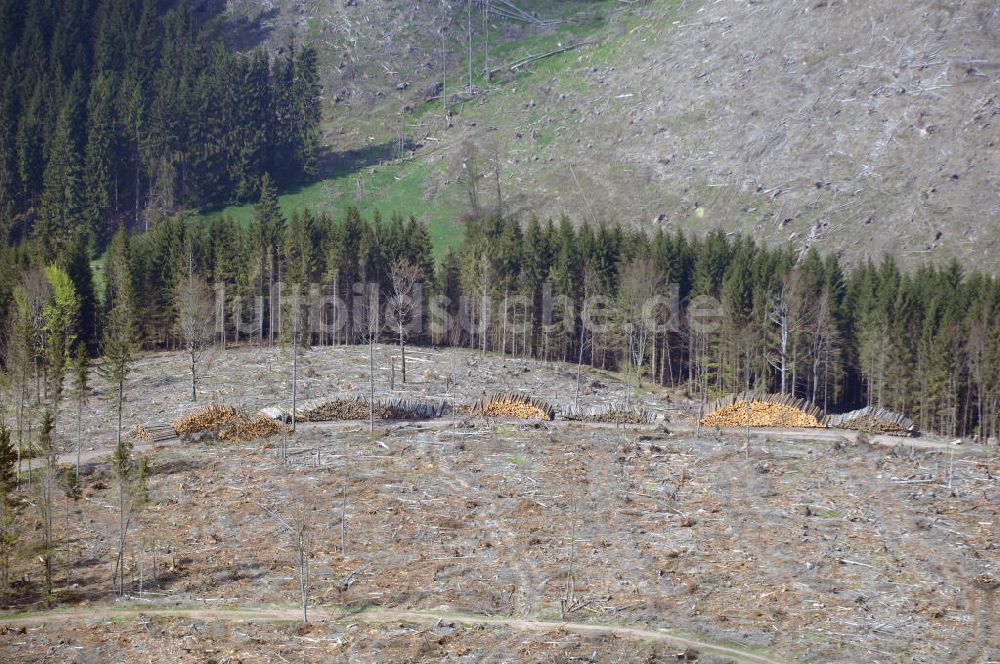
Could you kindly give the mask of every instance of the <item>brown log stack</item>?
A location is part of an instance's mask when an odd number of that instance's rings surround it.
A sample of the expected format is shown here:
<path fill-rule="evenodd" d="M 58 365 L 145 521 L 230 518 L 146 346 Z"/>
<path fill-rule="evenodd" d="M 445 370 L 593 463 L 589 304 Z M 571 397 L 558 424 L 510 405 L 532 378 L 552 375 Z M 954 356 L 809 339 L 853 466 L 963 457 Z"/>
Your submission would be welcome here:
<path fill-rule="evenodd" d="M 553 420 L 555 415 L 554 408 L 546 402 L 519 393 L 509 392 L 507 393 L 496 393 L 486 400 L 479 400 L 470 407 L 463 409 L 467 414 L 478 416 L 515 418 L 520 419 L 537 419 L 547 421 Z"/>
<path fill-rule="evenodd" d="M 916 432 L 915 424 L 908 418 L 902 415 L 886 409 L 875 407 L 867 407 L 839 415 L 834 415 L 829 418 L 829 424 L 834 427 L 880 434 L 900 436 L 909 436 Z"/>
<path fill-rule="evenodd" d="M 191 436 L 201 433 L 211 433 L 221 442 L 247 442 L 280 434 L 289 431 L 284 425 L 262 414 L 252 415 L 243 410 L 228 405 L 210 404 L 180 418 L 173 423 L 174 430 L 181 436 Z"/>
<path fill-rule="evenodd" d="M 826 428 L 825 417 L 819 408 L 802 399 L 797 399 L 788 395 L 766 395 L 760 396 L 732 395 L 718 403 L 712 411 L 700 421 L 703 426 L 728 427 L 763 427 Z"/>

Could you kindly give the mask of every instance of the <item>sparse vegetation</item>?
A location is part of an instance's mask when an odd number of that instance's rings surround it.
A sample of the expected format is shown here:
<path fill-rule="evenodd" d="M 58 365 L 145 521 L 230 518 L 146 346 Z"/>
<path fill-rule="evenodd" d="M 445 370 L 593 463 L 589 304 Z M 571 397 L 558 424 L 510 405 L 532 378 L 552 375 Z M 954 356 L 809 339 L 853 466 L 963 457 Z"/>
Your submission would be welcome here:
<path fill-rule="evenodd" d="M 996 661 L 999 593 L 1000 280 L 996 278 L 996 170 L 991 168 L 997 10 L 981 0 L 955 4 L 723 2 L 664 0 L 360 0 L 168 2 L 0 0 L 0 610 L 0 660 L 510 661 Z"/>

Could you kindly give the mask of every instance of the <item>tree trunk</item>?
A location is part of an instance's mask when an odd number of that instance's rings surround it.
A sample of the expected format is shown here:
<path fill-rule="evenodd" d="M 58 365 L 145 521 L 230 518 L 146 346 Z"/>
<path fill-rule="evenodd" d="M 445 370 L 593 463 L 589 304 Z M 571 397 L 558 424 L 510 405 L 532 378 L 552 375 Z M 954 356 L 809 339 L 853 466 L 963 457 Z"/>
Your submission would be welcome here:
<path fill-rule="evenodd" d="M 300 585 L 302 604 L 303 622 L 308 624 L 308 614 L 307 610 L 308 602 L 308 562 L 305 549 L 304 533 L 300 530 L 298 538 L 300 577 Z"/>
<path fill-rule="evenodd" d="M 189 344 L 189 354 L 191 377 L 191 401 L 196 403 L 197 399 L 196 387 L 197 385 L 196 366 L 196 352 L 193 344 Z"/>
<path fill-rule="evenodd" d="M 80 476 L 80 463 L 82 443 L 82 421 L 83 401 L 82 396 L 78 399 L 77 426 L 76 464 L 76 473 L 78 479 Z"/>
<path fill-rule="evenodd" d="M 398 325 L 399 345 L 400 349 L 401 365 L 401 371 L 402 383 L 406 385 L 406 371 L 405 348 L 404 331 L 401 321 Z"/>
<path fill-rule="evenodd" d="M 293 335 L 293 354 L 292 387 L 291 428 L 293 432 L 296 430 L 297 390 L 297 367 L 298 345 L 298 330 Z M 297 319 L 296 324 L 297 327 Z"/>
<path fill-rule="evenodd" d="M 472 21 L 472 8 L 471 6 L 472 0 L 467 0 L 468 28 L 468 63 L 469 85 L 469 95 L 473 95 L 473 68 L 472 64 L 473 58 Z"/>
<path fill-rule="evenodd" d="M 578 404 L 580 393 L 581 382 L 582 362 L 584 351 L 584 338 L 585 326 L 581 323 L 578 358 L 576 377 L 576 383 L 574 401 L 574 410 L 578 412 Z"/>
<path fill-rule="evenodd" d="M 370 433 L 374 433 L 374 387 L 373 378 L 374 362 L 373 358 L 374 354 L 374 341 L 370 341 L 369 346 L 369 409 Z"/>

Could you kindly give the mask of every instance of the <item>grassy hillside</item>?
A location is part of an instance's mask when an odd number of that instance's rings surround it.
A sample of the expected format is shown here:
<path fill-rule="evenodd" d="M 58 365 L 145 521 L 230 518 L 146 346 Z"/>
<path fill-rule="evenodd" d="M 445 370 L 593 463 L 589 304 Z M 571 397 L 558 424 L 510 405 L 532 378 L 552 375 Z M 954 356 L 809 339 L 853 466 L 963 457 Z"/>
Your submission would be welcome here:
<path fill-rule="evenodd" d="M 306 204 L 335 211 L 349 204 L 426 218 L 440 247 L 469 206 L 463 164 L 474 151 L 481 205 L 496 205 L 494 157 L 499 156 L 504 211 L 600 221 L 615 220 L 650 229 L 661 226 L 700 232 L 718 227 L 745 232 L 765 242 L 837 251 L 854 260 L 891 251 L 911 263 L 957 256 L 970 264 L 995 268 L 1000 254 L 1000 177 L 996 163 L 1000 14 L 993 3 L 981 0 L 961 4 L 880 0 L 860 4 L 833 0 L 816 3 L 654 0 L 647 2 L 520 2 L 522 9 L 539 16 L 573 20 L 552 26 L 528 25 L 494 16 L 490 23 L 492 80 L 483 80 L 482 29 L 475 33 L 473 96 L 468 94 L 464 3 L 366 2 L 277 3 L 268 39 L 294 28 L 324 44 L 328 95 L 327 141 L 332 155 L 324 180 L 282 197 L 287 208 Z M 448 107 L 454 115 L 447 126 L 438 89 L 442 27 L 448 41 Z M 510 63 L 577 43 L 587 44 L 510 72 Z M 409 143 L 404 158 L 388 163 L 400 134 Z"/>

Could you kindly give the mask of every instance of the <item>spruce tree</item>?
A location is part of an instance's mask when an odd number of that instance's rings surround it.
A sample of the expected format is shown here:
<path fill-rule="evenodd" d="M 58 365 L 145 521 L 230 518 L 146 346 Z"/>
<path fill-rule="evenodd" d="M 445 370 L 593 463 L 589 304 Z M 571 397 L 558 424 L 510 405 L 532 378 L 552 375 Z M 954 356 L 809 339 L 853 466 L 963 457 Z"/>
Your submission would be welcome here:
<path fill-rule="evenodd" d="M 46 261 L 55 259 L 81 223 L 84 204 L 83 166 L 80 147 L 81 117 L 78 99 L 72 94 L 61 106 L 45 170 L 39 223 L 35 233 L 43 245 Z"/>
<path fill-rule="evenodd" d="M 114 100 L 116 92 L 113 75 L 109 73 L 101 73 L 95 80 L 92 86 L 88 103 L 88 129 L 84 160 L 84 208 L 83 215 L 87 236 L 97 246 L 103 246 L 110 237 L 110 230 L 107 225 L 107 219 L 111 211 L 111 197 L 117 136 L 115 129 Z"/>
<path fill-rule="evenodd" d="M 23 506 L 23 502 L 17 492 L 18 487 L 17 466 L 19 457 L 12 441 L 11 432 L 6 426 L 4 422 L 0 422 L 0 592 L 6 593 L 10 582 L 10 559 L 22 531 L 17 526 L 17 518 Z"/>

